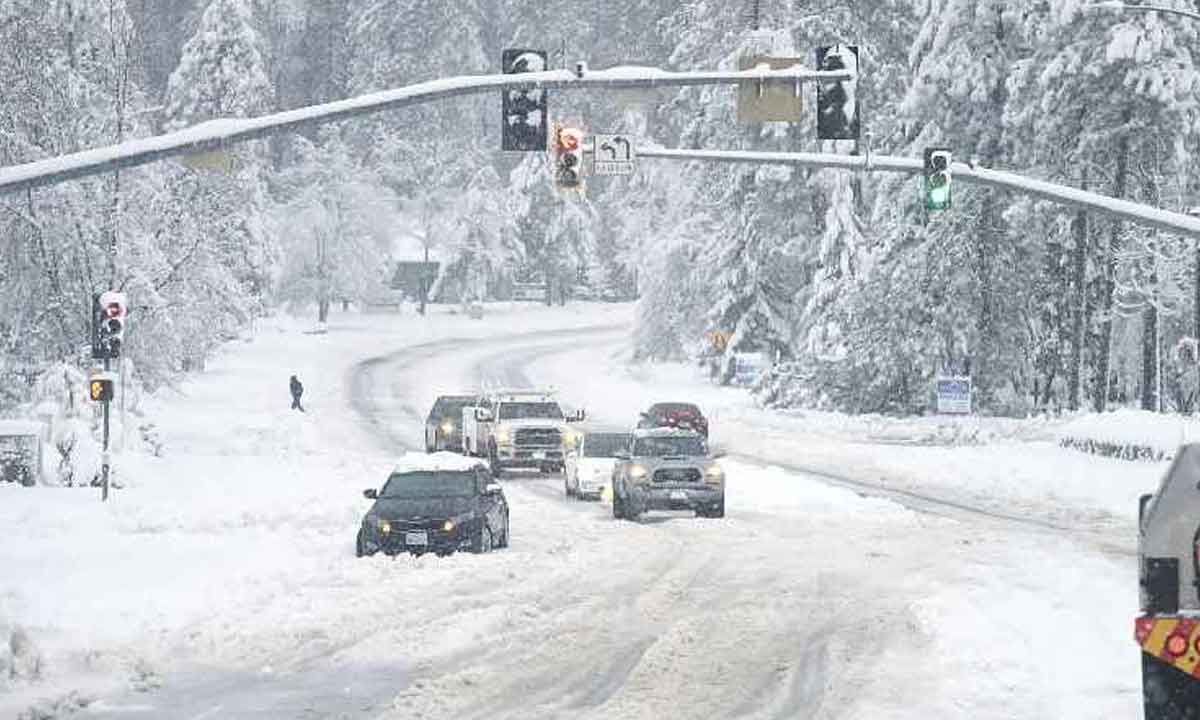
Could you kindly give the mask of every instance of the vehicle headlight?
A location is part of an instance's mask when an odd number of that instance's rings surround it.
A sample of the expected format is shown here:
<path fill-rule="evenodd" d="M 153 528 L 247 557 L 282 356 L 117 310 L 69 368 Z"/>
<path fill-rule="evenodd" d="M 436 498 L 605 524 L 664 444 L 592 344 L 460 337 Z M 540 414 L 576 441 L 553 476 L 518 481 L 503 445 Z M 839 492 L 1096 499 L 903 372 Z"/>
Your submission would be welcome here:
<path fill-rule="evenodd" d="M 454 431 L 455 427 L 454 423 L 448 420 L 441 423 L 441 430 L 443 434 L 449 434 Z"/>
<path fill-rule="evenodd" d="M 712 465 L 705 470 L 705 481 L 712 483 L 720 483 L 724 481 L 724 471 L 720 466 Z"/>
<path fill-rule="evenodd" d="M 645 478 L 648 474 L 648 470 L 644 466 L 638 465 L 633 465 L 630 469 L 630 477 L 634 480 L 640 480 Z"/>
<path fill-rule="evenodd" d="M 446 520 L 442 527 L 443 531 L 448 533 L 453 532 L 456 526 L 455 522 L 452 520 Z"/>
<path fill-rule="evenodd" d="M 499 428 L 495 434 L 495 438 L 498 444 L 508 444 L 511 439 L 511 434 L 509 430 L 504 428 Z"/>
<path fill-rule="evenodd" d="M 385 519 L 377 519 L 376 521 L 377 529 L 383 534 L 389 534 L 391 531 L 391 525 L 389 521 Z"/>

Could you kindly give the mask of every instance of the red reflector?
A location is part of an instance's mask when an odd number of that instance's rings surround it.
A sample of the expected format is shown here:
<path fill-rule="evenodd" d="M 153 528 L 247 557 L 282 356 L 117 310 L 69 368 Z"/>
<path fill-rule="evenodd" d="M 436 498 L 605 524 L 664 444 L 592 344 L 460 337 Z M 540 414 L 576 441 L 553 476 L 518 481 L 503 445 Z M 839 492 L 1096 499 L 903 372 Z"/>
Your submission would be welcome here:
<path fill-rule="evenodd" d="M 1169 637 L 1166 644 L 1166 652 L 1173 656 L 1179 656 L 1185 653 L 1188 649 L 1188 640 L 1185 636 L 1176 634 Z"/>
<path fill-rule="evenodd" d="M 1153 618 L 1143 617 L 1135 620 L 1135 639 L 1139 644 L 1143 643 L 1153 630 L 1155 622 Z"/>

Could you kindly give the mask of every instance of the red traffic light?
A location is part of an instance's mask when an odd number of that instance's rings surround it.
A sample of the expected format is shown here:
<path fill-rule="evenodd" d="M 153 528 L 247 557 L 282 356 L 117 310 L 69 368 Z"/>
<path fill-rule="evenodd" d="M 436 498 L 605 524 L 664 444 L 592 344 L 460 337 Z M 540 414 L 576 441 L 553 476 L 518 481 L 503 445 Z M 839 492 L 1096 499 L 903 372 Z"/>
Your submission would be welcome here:
<path fill-rule="evenodd" d="M 574 128 L 558 128 L 556 140 L 557 147 L 560 152 L 573 152 L 579 150 L 582 144 L 583 135 L 582 131 Z"/>

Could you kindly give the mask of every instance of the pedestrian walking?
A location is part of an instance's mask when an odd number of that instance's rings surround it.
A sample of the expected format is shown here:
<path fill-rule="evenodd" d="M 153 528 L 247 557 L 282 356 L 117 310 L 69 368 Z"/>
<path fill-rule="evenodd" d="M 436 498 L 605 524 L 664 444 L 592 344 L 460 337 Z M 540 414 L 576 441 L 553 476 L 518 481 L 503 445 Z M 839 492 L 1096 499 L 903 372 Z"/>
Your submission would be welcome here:
<path fill-rule="evenodd" d="M 297 409 L 304 413 L 304 409 L 301 403 L 301 397 L 303 393 L 303 384 L 298 380 L 297 376 L 293 374 L 290 379 L 290 390 L 293 401 L 290 409 Z"/>

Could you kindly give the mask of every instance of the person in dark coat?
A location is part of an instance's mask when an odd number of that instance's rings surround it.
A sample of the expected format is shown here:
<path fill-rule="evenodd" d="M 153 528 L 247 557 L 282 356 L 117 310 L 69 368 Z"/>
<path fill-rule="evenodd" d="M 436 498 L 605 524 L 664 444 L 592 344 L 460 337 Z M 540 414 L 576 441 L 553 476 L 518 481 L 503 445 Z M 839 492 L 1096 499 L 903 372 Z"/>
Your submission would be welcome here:
<path fill-rule="evenodd" d="M 293 400 L 291 407 L 293 409 L 297 409 L 304 413 L 304 409 L 301 404 L 301 397 L 303 393 L 303 386 L 296 375 L 292 375 L 289 384 L 291 393 Z"/>

